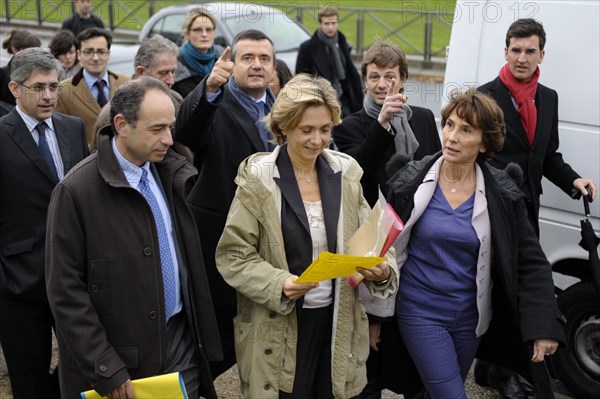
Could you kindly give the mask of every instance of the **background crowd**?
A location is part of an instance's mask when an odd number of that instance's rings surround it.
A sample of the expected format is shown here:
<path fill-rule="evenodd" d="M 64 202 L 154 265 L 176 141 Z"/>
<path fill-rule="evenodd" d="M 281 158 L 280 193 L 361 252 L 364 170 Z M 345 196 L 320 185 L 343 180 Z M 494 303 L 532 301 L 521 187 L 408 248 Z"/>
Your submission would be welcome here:
<path fill-rule="evenodd" d="M 190 397 L 216 398 L 213 380 L 237 363 L 245 398 L 380 398 L 383 388 L 404 394 L 406 398 L 467 398 L 463 382 L 475 358 L 482 369 L 477 382 L 487 386 L 490 372 L 526 377 L 539 397 L 554 397 L 543 360 L 564 343 L 563 319 L 556 305 L 550 267 L 539 244 L 537 222 L 542 175 L 573 197 L 597 194 L 596 182 L 578 175 L 558 153 L 557 92 L 538 83 L 546 38 L 542 23 L 531 19 L 516 20 L 508 29 L 504 52 L 507 62 L 496 79 L 476 89 L 453 93 L 443 112 L 440 137 L 432 111 L 411 104 L 403 89 L 409 76 L 405 52 L 392 42 L 377 39 L 365 54 L 359 70 L 355 67 L 334 6 L 323 7 L 318 14 L 320 26 L 309 40 L 301 44 L 294 74 L 277 56 L 271 38 L 257 30 L 241 31 L 226 49 L 214 43 L 217 20 L 203 8 L 192 9 L 184 20 L 182 47 L 158 35 L 142 43 L 134 59 L 133 77 L 108 70 L 112 37 L 87 0 L 75 0 L 76 13 L 65 21 L 45 51 L 29 32 L 16 29 L 2 45 L 13 57 L 0 72 L 0 338 L 15 398 L 50 397 L 74 398 L 90 388 L 113 399 L 135 397 L 130 380 L 179 371 Z M 357 269 L 366 279 L 355 289 L 343 278 L 313 283 L 294 282 L 321 252 L 345 253 L 348 241 L 380 197 L 386 198 L 406 225 L 399 239 L 378 266 Z M 52 329 L 59 340 L 58 369 L 49 371 Z M 497 386 L 504 397 L 512 395 Z"/>

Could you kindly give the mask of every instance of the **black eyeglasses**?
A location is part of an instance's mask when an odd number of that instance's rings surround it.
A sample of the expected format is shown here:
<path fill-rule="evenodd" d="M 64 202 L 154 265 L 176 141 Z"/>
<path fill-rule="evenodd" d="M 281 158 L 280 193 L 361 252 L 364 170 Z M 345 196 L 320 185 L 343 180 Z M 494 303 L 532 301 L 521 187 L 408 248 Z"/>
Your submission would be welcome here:
<path fill-rule="evenodd" d="M 94 54 L 98 54 L 98 56 L 106 56 L 109 54 L 110 50 L 106 49 L 99 49 L 88 48 L 81 50 L 81 52 L 84 56 L 89 57 L 93 56 Z"/>
<path fill-rule="evenodd" d="M 63 87 L 63 85 L 59 83 L 45 84 L 36 83 L 30 86 L 28 86 L 22 83 L 19 84 L 24 87 L 37 93 L 46 92 L 44 91 L 48 90 L 53 93 L 59 92 Z"/>

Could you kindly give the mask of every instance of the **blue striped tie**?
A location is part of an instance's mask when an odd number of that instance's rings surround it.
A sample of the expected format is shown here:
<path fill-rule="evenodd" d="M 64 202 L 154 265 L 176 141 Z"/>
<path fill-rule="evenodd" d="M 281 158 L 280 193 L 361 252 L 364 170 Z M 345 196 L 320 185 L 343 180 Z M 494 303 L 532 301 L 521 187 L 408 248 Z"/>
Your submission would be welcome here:
<path fill-rule="evenodd" d="M 176 283 L 174 265 L 169 245 L 166 226 L 158 203 L 150 187 L 146 170 L 142 168 L 142 176 L 139 185 L 139 190 L 146 200 L 152 210 L 158 235 L 163 281 L 165 304 L 165 310 L 167 322 L 171 316 L 176 306 Z"/>

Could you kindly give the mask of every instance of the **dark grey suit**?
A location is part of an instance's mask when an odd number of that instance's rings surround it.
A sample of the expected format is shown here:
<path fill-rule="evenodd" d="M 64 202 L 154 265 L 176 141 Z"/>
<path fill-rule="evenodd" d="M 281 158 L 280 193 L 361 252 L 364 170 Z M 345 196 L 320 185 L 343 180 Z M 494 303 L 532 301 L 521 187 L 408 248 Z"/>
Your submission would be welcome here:
<path fill-rule="evenodd" d="M 44 279 L 45 238 L 47 209 L 52 191 L 58 182 L 53 177 L 36 143 L 20 115 L 14 110 L 0 119 L 0 339 L 7 362 L 14 398 L 52 397 L 51 391 L 57 388 L 56 381 L 50 379 L 48 372 L 51 353 L 51 329 L 53 321 L 48 304 Z M 84 125 L 80 118 L 55 113 L 52 118 L 65 173 L 89 154 Z"/>

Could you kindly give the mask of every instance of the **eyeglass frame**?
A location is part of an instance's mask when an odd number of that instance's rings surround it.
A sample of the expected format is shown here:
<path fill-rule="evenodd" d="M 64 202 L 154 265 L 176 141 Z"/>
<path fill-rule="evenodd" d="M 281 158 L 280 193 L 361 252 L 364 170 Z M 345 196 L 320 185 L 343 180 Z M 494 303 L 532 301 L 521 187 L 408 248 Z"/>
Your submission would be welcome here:
<path fill-rule="evenodd" d="M 39 83 L 35 83 L 30 86 L 28 86 L 21 82 L 18 84 L 36 93 L 42 93 L 48 90 L 52 93 L 56 93 L 61 91 L 62 90 L 64 86 L 60 83 L 45 84 Z"/>
<path fill-rule="evenodd" d="M 87 57 L 92 57 L 97 54 L 100 57 L 104 57 L 109 55 L 110 53 L 110 49 L 101 49 L 87 48 L 79 51 L 81 54 Z"/>

